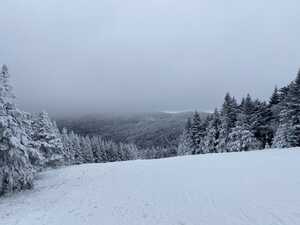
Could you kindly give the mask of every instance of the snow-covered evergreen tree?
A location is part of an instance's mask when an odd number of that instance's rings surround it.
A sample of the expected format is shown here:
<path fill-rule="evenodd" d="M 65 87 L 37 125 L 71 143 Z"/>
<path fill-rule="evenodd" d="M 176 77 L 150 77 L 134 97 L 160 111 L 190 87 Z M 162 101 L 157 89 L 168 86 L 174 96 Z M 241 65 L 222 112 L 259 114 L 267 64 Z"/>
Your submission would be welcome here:
<path fill-rule="evenodd" d="M 295 147 L 300 146 L 300 71 L 299 71 L 295 80 L 289 85 L 286 94 L 285 92 L 285 97 L 282 103 L 282 108 L 279 116 L 280 120 L 278 129 L 274 138 L 273 145 L 275 147 Z"/>
<path fill-rule="evenodd" d="M 47 113 L 42 111 L 34 120 L 33 126 L 34 132 L 33 139 L 38 145 L 39 152 L 44 156 L 45 160 L 45 166 L 56 166 L 63 165 L 65 161 L 66 155 L 65 156 L 63 145 L 60 134 L 55 122 L 52 122 Z"/>
<path fill-rule="evenodd" d="M 280 102 L 286 101 L 285 100 L 286 98 L 290 89 L 291 85 L 290 83 L 289 85 L 282 87 L 279 91 L 279 98 Z"/>
<path fill-rule="evenodd" d="M 194 144 L 192 136 L 192 122 L 190 118 L 188 118 L 183 133 L 180 135 L 178 144 L 177 149 L 177 155 L 189 155 L 193 154 L 194 150 Z"/>
<path fill-rule="evenodd" d="M 3 65 L 1 69 L 0 74 L 0 150 L 0 195 L 16 190 L 19 190 L 32 187 L 35 170 L 34 169 L 30 162 L 29 153 L 35 151 L 29 145 L 30 137 L 26 132 L 25 127 L 22 127 L 24 120 L 23 112 L 19 111 L 16 107 L 15 102 L 15 97 L 12 91 L 12 87 L 9 80 L 10 76 L 8 72 L 7 66 Z"/>
<path fill-rule="evenodd" d="M 66 165 L 70 165 L 74 163 L 74 157 L 75 159 L 73 148 L 72 141 L 68 132 L 66 128 L 63 128 L 61 134 L 61 139 L 64 147 L 65 163 Z"/>
<path fill-rule="evenodd" d="M 285 108 L 287 115 L 288 118 L 290 122 L 291 127 L 290 128 L 290 134 L 288 137 L 289 142 L 292 147 L 296 147 L 300 146 L 300 69 L 299 71 L 296 78 L 296 79 L 291 85 L 286 98 L 285 103 Z"/>
<path fill-rule="evenodd" d="M 255 100 L 253 103 L 253 108 L 254 108 L 251 116 L 250 117 L 250 130 L 254 135 L 260 142 L 262 146 L 260 147 L 263 148 L 267 146 L 271 146 L 274 135 L 273 122 L 273 115 L 272 110 L 269 105 L 265 102 L 260 102 L 259 100 Z"/>
<path fill-rule="evenodd" d="M 97 136 L 93 136 L 91 139 L 91 145 L 93 154 L 94 162 L 97 163 L 104 162 L 104 158 L 102 154 L 101 155 L 100 143 L 101 141 L 99 137 Z"/>
<path fill-rule="evenodd" d="M 71 131 L 69 135 L 69 137 L 71 144 L 72 154 L 74 155 L 74 159 L 73 163 L 76 164 L 81 164 L 85 162 L 84 158 L 80 143 L 80 137 L 72 131 Z"/>
<path fill-rule="evenodd" d="M 292 125 L 290 120 L 288 117 L 288 115 L 287 110 L 283 110 L 280 114 L 280 124 L 275 134 L 272 146 L 274 148 L 287 148 L 292 147 L 291 143 L 289 141 L 289 137 L 291 134 Z"/>
<path fill-rule="evenodd" d="M 234 97 L 231 97 L 229 93 L 227 93 L 225 97 L 224 102 L 222 106 L 220 118 L 221 123 L 219 131 L 219 137 L 218 144 L 216 148 L 217 153 L 218 152 L 225 152 L 227 151 L 227 147 L 228 137 L 231 132 L 231 130 L 235 125 L 237 118 L 238 106 L 236 101 Z"/>
<path fill-rule="evenodd" d="M 193 116 L 191 130 L 191 137 L 193 144 L 194 153 L 196 153 L 199 149 L 201 141 L 201 122 L 202 124 L 201 118 L 198 112 L 195 112 Z"/>
<path fill-rule="evenodd" d="M 189 132 L 190 132 L 192 143 L 193 154 L 198 154 L 202 153 L 203 139 L 206 133 L 206 129 L 208 124 L 207 122 L 209 121 L 205 120 L 202 121 L 202 120 L 199 113 L 197 112 L 195 112 L 193 116 L 191 127 Z"/>
<path fill-rule="evenodd" d="M 278 86 L 276 86 L 272 95 L 269 102 L 269 105 L 272 106 L 276 105 L 280 103 L 280 96 L 279 91 L 277 87 Z"/>
<path fill-rule="evenodd" d="M 138 153 L 138 151 L 135 145 L 133 144 L 128 144 L 120 143 L 119 146 L 119 159 L 117 160 L 122 161 L 133 160 L 137 159 Z"/>
<path fill-rule="evenodd" d="M 236 123 L 236 126 L 234 127 L 229 135 L 228 140 L 227 147 L 227 151 L 232 152 L 244 151 L 255 150 L 259 149 L 261 147 L 261 143 L 256 139 L 254 135 L 251 131 L 249 126 L 246 122 L 246 115 L 242 114 L 238 116 L 240 117 Z"/>
<path fill-rule="evenodd" d="M 80 137 L 80 143 L 82 154 L 83 159 L 84 159 L 83 163 L 90 163 L 94 162 L 94 160 L 92 148 L 91 141 L 89 137 Z"/>
<path fill-rule="evenodd" d="M 193 143 L 191 137 L 191 136 L 188 130 L 184 130 L 183 134 L 180 136 L 179 141 L 179 142 L 177 150 L 177 155 L 189 155 L 193 154 L 193 147 L 192 149 Z"/>
<path fill-rule="evenodd" d="M 218 109 L 215 109 L 214 114 L 213 114 L 211 119 L 207 128 L 206 134 L 203 141 L 204 145 L 203 149 L 204 153 L 216 153 L 217 151 L 217 147 L 219 143 L 220 129 L 221 123 L 220 119 L 220 115 Z"/>

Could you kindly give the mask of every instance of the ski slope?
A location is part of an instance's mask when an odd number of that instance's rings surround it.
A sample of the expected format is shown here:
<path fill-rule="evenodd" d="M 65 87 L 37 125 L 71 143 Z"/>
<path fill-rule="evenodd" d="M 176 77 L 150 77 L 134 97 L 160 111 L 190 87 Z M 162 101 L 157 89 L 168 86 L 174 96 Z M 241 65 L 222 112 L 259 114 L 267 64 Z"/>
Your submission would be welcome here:
<path fill-rule="evenodd" d="M 0 199 L 0 225 L 7 225 L 300 225 L 300 149 L 282 150 L 255 151 L 244 153 L 235 153 L 200 155 L 158 160 L 138 161 L 104 164 L 94 164 L 75 166 L 44 172 L 40 174 L 34 190 L 15 194 L 11 196 Z"/>

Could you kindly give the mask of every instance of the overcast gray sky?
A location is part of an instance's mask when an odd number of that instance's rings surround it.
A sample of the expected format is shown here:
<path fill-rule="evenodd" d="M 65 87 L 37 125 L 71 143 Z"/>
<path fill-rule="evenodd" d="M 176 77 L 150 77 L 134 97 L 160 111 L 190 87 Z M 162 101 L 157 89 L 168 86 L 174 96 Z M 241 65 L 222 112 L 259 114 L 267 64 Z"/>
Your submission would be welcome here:
<path fill-rule="evenodd" d="M 238 98 L 249 92 L 255 97 L 266 98 L 271 94 L 275 84 L 284 85 L 294 78 L 300 65 L 300 0 L 254 0 L 250 1 L 228 0 L 74 0 L 1 0 L 0 15 L 0 63 L 7 63 L 10 69 L 19 103 L 24 110 L 39 111 L 44 109 L 52 113 L 81 113 L 123 111 L 145 111 L 194 109 L 209 110 L 221 104 L 225 92 L 229 91 Z"/>

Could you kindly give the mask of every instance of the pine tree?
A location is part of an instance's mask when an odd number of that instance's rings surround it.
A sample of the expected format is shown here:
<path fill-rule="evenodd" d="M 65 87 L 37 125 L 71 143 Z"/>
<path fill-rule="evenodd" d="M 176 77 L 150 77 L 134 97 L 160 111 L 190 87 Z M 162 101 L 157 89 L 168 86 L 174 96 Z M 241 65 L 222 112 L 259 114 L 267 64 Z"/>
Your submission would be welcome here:
<path fill-rule="evenodd" d="M 93 154 L 94 162 L 97 163 L 101 162 L 102 160 L 101 158 L 100 160 L 100 155 L 98 150 L 99 144 L 100 146 L 99 142 L 98 137 L 94 136 L 91 139 L 91 145 Z"/>
<path fill-rule="evenodd" d="M 267 144 L 271 146 L 273 144 L 275 135 L 277 130 L 279 126 L 280 120 L 280 114 L 281 112 L 284 108 L 284 101 L 287 95 L 289 89 L 288 87 L 284 87 L 277 91 L 277 88 L 275 88 L 274 92 L 271 98 L 270 99 L 268 107 L 269 109 L 269 128 L 271 132 L 270 133 Z"/>
<path fill-rule="evenodd" d="M 283 87 L 279 90 L 279 98 L 280 102 L 284 101 L 287 96 L 290 89 L 291 83 L 290 85 Z"/>
<path fill-rule="evenodd" d="M 215 109 L 214 113 L 211 120 L 210 121 L 206 132 L 206 136 L 204 138 L 204 153 L 216 153 L 217 151 L 217 147 L 219 143 L 220 129 L 221 123 L 220 119 L 220 115 L 218 109 Z"/>
<path fill-rule="evenodd" d="M 65 164 L 70 165 L 74 163 L 74 152 L 72 148 L 72 142 L 71 142 L 69 134 L 66 128 L 63 128 L 61 134 L 61 138 L 64 148 L 65 156 Z"/>
<path fill-rule="evenodd" d="M 45 112 L 41 112 L 34 120 L 33 124 L 34 134 L 34 141 L 39 144 L 38 145 L 39 151 L 43 156 L 45 159 L 45 167 L 49 166 L 54 167 L 58 166 L 63 165 L 66 157 L 64 153 L 64 150 L 63 145 L 59 131 L 57 127 L 56 123 L 52 122 L 47 113 Z"/>
<path fill-rule="evenodd" d="M 289 120 L 288 115 L 286 110 L 283 110 L 280 114 L 280 124 L 277 130 L 273 141 L 272 148 L 287 148 L 291 147 L 291 145 L 288 138 L 291 133 L 291 129 L 292 125 Z"/>
<path fill-rule="evenodd" d="M 248 94 L 246 98 L 243 99 L 241 104 L 239 108 L 239 111 L 238 116 L 242 116 L 244 118 L 243 120 L 246 124 L 248 128 L 247 128 L 253 135 L 254 133 L 255 138 L 259 140 L 263 147 L 267 144 L 271 144 L 273 136 L 273 131 L 271 127 L 272 113 L 271 108 L 270 110 L 270 105 L 268 105 L 264 102 L 260 102 L 259 100 L 252 100 L 251 96 Z"/>
<path fill-rule="evenodd" d="M 191 137 L 192 143 L 193 154 L 197 154 L 202 153 L 203 139 L 206 133 L 206 130 L 208 123 L 207 119 L 206 119 L 202 121 L 202 120 L 199 113 L 197 112 L 195 112 L 193 116 L 193 118 L 190 130 Z"/>
<path fill-rule="evenodd" d="M 269 105 L 272 106 L 276 105 L 280 103 L 280 96 L 277 86 L 276 86 L 272 95 L 269 102 Z"/>
<path fill-rule="evenodd" d="M 246 121 L 246 115 L 242 114 L 240 114 L 237 123 L 236 121 L 236 126 L 234 127 L 229 135 L 228 140 L 227 147 L 229 152 L 247 151 L 252 150 L 259 149 L 261 145 L 261 143 L 256 139 L 254 135 L 251 131 L 249 126 Z"/>
<path fill-rule="evenodd" d="M 235 98 L 230 96 L 230 95 L 231 94 L 227 93 L 224 100 L 224 104 L 223 104 L 221 112 L 221 116 L 225 117 L 225 122 L 227 123 L 226 125 L 228 128 L 229 129 L 233 127 L 237 119 L 238 106 Z"/>
<path fill-rule="evenodd" d="M 250 120 L 250 129 L 254 136 L 259 140 L 262 145 L 261 147 L 263 148 L 272 144 L 273 136 L 274 138 L 273 122 L 273 114 L 271 109 L 267 103 L 256 100 L 253 105 L 254 109 Z"/>
<path fill-rule="evenodd" d="M 10 76 L 8 72 L 7 66 L 3 65 L 1 69 L 0 74 L 0 136 L 1 140 L 0 145 L 0 195 L 13 191 L 32 187 L 35 170 L 34 169 L 30 162 L 29 153 L 35 151 L 28 146 L 30 137 L 26 132 L 26 130 L 22 125 L 24 121 L 24 114 L 16 108 L 15 101 L 15 97 L 12 91 L 12 87 L 9 80 Z"/>
<path fill-rule="evenodd" d="M 296 79 L 292 84 L 289 90 L 287 97 L 286 102 L 288 117 L 290 118 L 290 122 L 292 126 L 291 129 L 291 133 L 288 137 L 290 143 L 292 147 L 295 147 L 300 146 L 300 69 L 299 71 L 296 78 Z"/>
<path fill-rule="evenodd" d="M 198 150 L 200 146 L 201 138 L 200 129 L 201 131 L 201 118 L 198 112 L 195 112 L 193 116 L 192 124 L 191 129 L 191 137 L 193 145 L 193 154 L 195 154 Z"/>
<path fill-rule="evenodd" d="M 234 97 L 231 97 L 229 93 L 227 93 L 225 97 L 223 105 L 221 111 L 221 115 L 220 117 L 221 123 L 219 131 L 219 139 L 218 143 L 217 148 L 216 147 L 217 152 L 225 152 L 227 151 L 227 147 L 228 137 L 231 132 L 232 129 L 235 125 L 237 119 L 238 107 L 237 103 Z"/>
<path fill-rule="evenodd" d="M 280 122 L 278 130 L 276 134 L 276 138 L 274 138 L 273 146 L 286 146 L 295 147 L 300 146 L 300 71 L 299 71 L 295 80 L 295 81 L 290 84 L 284 100 L 283 100 L 281 113 L 280 114 Z M 284 143 L 287 141 L 289 143 Z"/>
<path fill-rule="evenodd" d="M 193 147 L 192 149 L 193 144 L 190 133 L 186 128 L 181 136 L 180 135 L 179 142 L 177 150 L 177 155 L 189 155 L 193 154 Z"/>
<path fill-rule="evenodd" d="M 80 143 L 80 137 L 72 131 L 71 131 L 69 135 L 69 136 L 71 143 L 71 147 L 74 157 L 74 164 L 81 164 L 85 162 L 84 158 Z"/>
<path fill-rule="evenodd" d="M 177 155 L 190 155 L 194 153 L 194 143 L 192 133 L 192 122 L 190 118 L 188 118 L 183 133 L 180 135 L 178 144 L 176 152 L 177 152 Z"/>
<path fill-rule="evenodd" d="M 134 144 L 126 144 L 127 149 L 126 153 L 125 160 L 134 160 L 138 159 L 139 151 L 136 145 Z"/>
<path fill-rule="evenodd" d="M 254 103 L 250 94 L 247 94 L 246 98 L 243 98 L 241 104 L 240 108 L 241 108 L 242 113 L 246 116 L 252 115 L 250 114 L 254 111 L 253 110 Z M 245 117 L 245 119 L 249 119 L 247 118 Z"/>
<path fill-rule="evenodd" d="M 84 146 L 83 149 L 84 149 L 84 153 L 83 153 L 84 155 L 85 163 L 93 163 L 94 161 L 94 159 L 93 154 L 91 141 L 89 137 L 87 136 L 82 138 L 82 142 Z"/>

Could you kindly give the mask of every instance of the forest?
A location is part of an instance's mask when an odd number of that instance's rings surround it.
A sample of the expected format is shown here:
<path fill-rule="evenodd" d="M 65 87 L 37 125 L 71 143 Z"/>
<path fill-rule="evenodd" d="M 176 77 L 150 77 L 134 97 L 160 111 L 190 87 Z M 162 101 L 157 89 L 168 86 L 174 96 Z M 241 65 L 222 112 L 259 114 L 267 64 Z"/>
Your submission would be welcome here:
<path fill-rule="evenodd" d="M 192 119 L 188 120 L 185 130 L 181 137 L 180 143 L 178 147 L 178 154 L 182 155 L 189 154 L 217 153 L 224 152 L 233 152 L 254 150 L 259 149 L 296 147 L 300 146 L 300 72 L 298 72 L 296 79 L 286 86 L 279 89 L 276 86 L 268 102 L 257 99 L 252 99 L 249 94 L 238 103 L 236 98 L 227 93 L 225 97 L 224 102 L 221 109 L 215 109 L 214 113 L 203 120 L 196 111 Z"/>
<path fill-rule="evenodd" d="M 297 75 L 295 80 L 285 87 L 275 88 L 268 102 L 250 98 L 250 94 L 239 102 L 228 93 L 225 97 L 224 102 L 220 109 L 215 109 L 214 113 L 206 115 L 196 112 L 188 119 L 176 146 L 172 145 L 153 145 L 142 147 L 133 142 L 126 142 L 114 141 L 98 134 L 85 134 L 64 128 L 59 129 L 56 122 L 50 118 L 46 112 L 31 114 L 20 110 L 15 103 L 15 97 L 10 80 L 10 76 L 7 66 L 3 64 L 0 74 L 0 124 L 1 129 L 0 156 L 0 195 L 33 187 L 36 174 L 44 169 L 49 168 L 87 163 L 100 163 L 141 159 L 154 159 L 184 155 L 246 151 L 273 148 L 284 148 L 300 146 L 300 71 Z"/>

